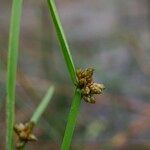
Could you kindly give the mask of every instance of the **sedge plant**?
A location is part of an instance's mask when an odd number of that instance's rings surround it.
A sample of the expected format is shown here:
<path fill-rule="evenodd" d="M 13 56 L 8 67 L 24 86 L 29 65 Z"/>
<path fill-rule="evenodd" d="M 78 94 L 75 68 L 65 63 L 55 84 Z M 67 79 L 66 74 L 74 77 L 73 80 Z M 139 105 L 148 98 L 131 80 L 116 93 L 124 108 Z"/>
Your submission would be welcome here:
<path fill-rule="evenodd" d="M 10 25 L 9 44 L 8 58 L 7 77 L 7 91 L 6 116 L 7 120 L 6 139 L 6 150 L 14 150 L 13 137 L 13 127 L 18 136 L 18 148 L 23 150 L 27 141 L 33 141 L 37 139 L 32 133 L 33 127 L 37 123 L 43 112 L 46 108 L 54 92 L 54 88 L 50 87 L 46 95 L 41 102 L 31 118 L 31 120 L 25 124 L 20 123 L 14 126 L 15 114 L 14 116 L 15 110 L 15 95 L 16 77 L 17 65 L 18 51 L 19 37 L 20 25 L 20 21 L 22 6 L 22 0 L 13 0 L 12 9 L 11 21 Z M 49 8 L 50 13 L 56 30 L 57 35 L 61 48 L 71 79 L 75 87 L 75 92 L 70 110 L 66 127 L 61 147 L 61 150 L 69 150 L 72 139 L 75 126 L 82 98 L 87 102 L 91 103 L 95 103 L 95 98 L 94 100 L 93 94 L 100 94 L 104 88 L 104 86 L 93 82 L 92 77 L 93 73 L 93 69 L 91 68 L 76 71 L 73 61 L 72 56 L 70 52 L 66 37 L 64 32 L 62 26 L 54 0 L 47 0 Z"/>
<path fill-rule="evenodd" d="M 38 140 L 37 139 L 33 133 L 32 134 L 33 129 L 38 122 L 46 108 L 47 108 L 48 105 L 51 100 L 54 93 L 54 86 L 50 86 L 45 95 L 36 109 L 33 113 L 33 114 L 29 122 L 25 123 L 26 124 L 20 123 L 15 125 L 14 128 L 15 131 L 18 137 L 18 139 L 16 143 L 16 146 L 18 150 L 24 150 L 26 143 L 32 141 L 30 142 L 34 141 Z"/>
<path fill-rule="evenodd" d="M 71 78 L 73 83 L 75 86 L 75 92 L 71 106 L 65 131 L 63 139 L 61 146 L 61 150 L 69 150 L 71 143 L 76 122 L 81 102 L 82 97 L 83 98 L 85 102 L 91 103 L 95 103 L 95 99 L 93 95 L 96 94 L 101 94 L 104 88 L 105 88 L 103 84 L 100 84 L 93 82 L 93 78 L 92 77 L 94 69 L 92 68 L 82 69 L 76 70 L 74 66 L 74 65 L 66 37 L 62 26 L 54 0 L 47 0 L 48 5 L 49 9 L 54 25 L 62 52 Z"/>
<path fill-rule="evenodd" d="M 53 0 L 47 0 L 49 8 L 50 13 L 52 17 L 52 18 L 55 28 L 57 35 L 61 48 L 66 64 L 73 84 L 77 83 L 76 71 L 74 65 L 71 53 L 70 52 L 67 40 L 66 39 L 65 33 L 64 33 L 63 29 L 58 13 L 55 3 Z M 81 94 L 80 90 L 76 88 L 73 100 L 70 111 L 68 118 L 68 120 L 65 131 L 62 144 L 61 146 L 61 150 L 68 150 L 70 146 L 74 130 L 76 122 L 79 109 L 81 101 Z"/>

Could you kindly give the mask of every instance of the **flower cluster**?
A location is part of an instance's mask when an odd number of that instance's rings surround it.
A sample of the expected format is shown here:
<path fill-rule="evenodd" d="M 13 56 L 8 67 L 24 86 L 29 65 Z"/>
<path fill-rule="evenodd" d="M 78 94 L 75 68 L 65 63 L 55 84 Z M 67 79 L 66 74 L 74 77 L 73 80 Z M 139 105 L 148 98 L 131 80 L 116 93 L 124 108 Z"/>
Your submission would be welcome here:
<path fill-rule="evenodd" d="M 78 87 L 81 91 L 82 95 L 82 97 L 84 100 L 85 101 L 89 103 L 94 103 L 96 102 L 94 96 L 94 94 L 101 94 L 102 92 L 105 88 L 103 84 L 100 84 L 93 82 L 93 77 L 92 79 L 94 69 L 90 68 L 86 68 L 88 69 L 80 69 L 76 71 L 77 76 L 78 80 L 77 89 Z"/>
<path fill-rule="evenodd" d="M 36 141 L 37 139 L 34 135 L 33 133 L 32 135 L 33 126 L 34 128 L 34 124 L 33 122 L 29 122 L 24 124 L 22 123 L 17 124 L 14 126 L 14 130 L 18 137 L 17 144 L 16 142 L 16 147 L 19 148 L 23 147 L 25 144 L 26 143 L 29 141 Z"/>

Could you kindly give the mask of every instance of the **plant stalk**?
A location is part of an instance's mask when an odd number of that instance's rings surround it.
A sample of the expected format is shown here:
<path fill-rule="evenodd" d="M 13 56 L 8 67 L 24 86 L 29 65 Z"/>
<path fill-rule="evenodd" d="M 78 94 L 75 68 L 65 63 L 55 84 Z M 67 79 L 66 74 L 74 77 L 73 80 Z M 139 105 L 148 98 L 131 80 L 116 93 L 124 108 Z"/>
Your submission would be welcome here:
<path fill-rule="evenodd" d="M 13 128 L 15 116 L 14 114 L 15 112 L 15 95 L 16 77 L 17 65 L 18 53 L 19 41 L 20 25 L 22 6 L 22 0 L 13 0 L 12 7 L 11 17 L 10 26 L 9 39 L 8 52 L 8 56 L 7 75 L 7 93 L 6 112 L 6 133 L 6 149 L 8 150 L 12 150 L 13 148 Z"/>
<path fill-rule="evenodd" d="M 47 92 L 36 109 L 33 114 L 30 120 L 30 122 L 34 123 L 34 127 L 36 125 L 43 113 L 47 107 L 52 98 L 52 97 L 54 93 L 54 89 L 55 91 L 54 86 L 50 86 L 48 90 L 47 91 Z M 19 150 L 24 150 L 26 145 L 26 143 L 24 143 L 25 144 L 21 147 L 17 149 Z"/>
<path fill-rule="evenodd" d="M 55 28 L 59 42 L 64 56 L 68 70 L 73 83 L 77 83 L 76 73 L 73 61 L 69 48 L 66 38 L 63 28 L 61 23 L 60 18 L 58 14 L 56 6 L 54 2 L 54 0 L 47 0 L 49 8 L 49 10 L 51 14 Z"/>
<path fill-rule="evenodd" d="M 38 124 L 37 123 L 39 120 L 41 116 L 45 110 L 48 105 L 48 104 L 51 100 L 54 93 L 54 88 L 52 85 L 48 90 L 44 97 L 37 108 L 34 112 L 32 117 L 30 121 L 34 123 L 34 124 Z"/>
<path fill-rule="evenodd" d="M 64 135 L 63 140 L 61 147 L 61 150 L 69 150 L 69 146 L 70 147 L 73 134 L 76 123 L 77 117 L 79 110 L 81 102 L 81 94 L 79 90 L 76 90 L 75 93 L 71 107 L 70 112 L 69 114 L 67 123 L 66 128 Z"/>
<path fill-rule="evenodd" d="M 75 69 L 71 54 L 69 48 L 62 26 L 57 10 L 56 6 L 54 2 L 54 0 L 47 0 L 49 8 L 55 28 L 60 45 L 64 56 L 65 61 L 73 83 L 76 84 L 77 82 L 76 72 Z M 66 128 L 64 135 L 63 141 L 61 146 L 61 150 L 69 150 L 69 149 L 71 142 L 75 126 L 79 109 L 81 101 L 81 93 L 79 89 L 76 89 L 75 93 L 71 107 Z"/>

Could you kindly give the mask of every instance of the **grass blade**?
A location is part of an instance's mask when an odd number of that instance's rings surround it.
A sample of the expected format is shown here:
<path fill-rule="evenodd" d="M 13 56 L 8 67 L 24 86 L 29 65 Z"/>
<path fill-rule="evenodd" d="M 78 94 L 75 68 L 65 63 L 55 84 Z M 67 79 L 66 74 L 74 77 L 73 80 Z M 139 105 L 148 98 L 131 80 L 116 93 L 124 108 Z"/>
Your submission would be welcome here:
<path fill-rule="evenodd" d="M 66 127 L 65 133 L 63 139 L 62 145 L 61 146 L 61 150 L 69 150 L 69 149 L 71 142 L 74 130 L 76 124 L 77 116 L 79 111 L 81 100 L 81 95 L 79 90 L 76 90 L 75 93 L 71 107 L 70 112 L 68 117 L 68 121 Z"/>
<path fill-rule="evenodd" d="M 52 85 L 48 90 L 41 102 L 35 111 L 31 119 L 31 122 L 34 122 L 36 125 L 39 120 L 41 116 L 45 110 L 48 105 L 48 104 L 50 101 L 54 93 L 54 88 Z"/>
<path fill-rule="evenodd" d="M 53 24 L 54 23 L 57 34 L 58 39 L 63 53 L 66 63 L 67 66 L 70 74 L 71 80 L 72 78 L 73 83 L 76 83 L 77 81 L 75 69 L 71 54 L 69 48 L 66 38 L 65 34 L 64 33 L 60 19 L 58 14 L 57 9 L 53 0 L 47 0 L 49 8 L 49 10 L 51 14 L 53 20 Z"/>
<path fill-rule="evenodd" d="M 11 17 L 10 28 L 9 39 L 9 43 L 8 50 L 9 48 L 8 55 L 8 64 L 7 71 L 7 98 L 6 111 L 7 119 L 6 140 L 6 149 L 8 150 L 12 150 L 13 148 L 13 130 L 14 120 L 15 102 L 15 94 L 16 76 L 17 64 L 18 52 L 19 38 L 20 26 L 20 22 L 22 6 L 22 0 L 13 0 Z"/>
<path fill-rule="evenodd" d="M 74 64 L 72 58 L 67 41 L 62 27 L 60 19 L 58 14 L 57 9 L 53 0 L 47 0 L 49 8 L 49 10 L 51 14 L 53 21 L 57 34 L 58 39 L 61 46 L 62 51 L 67 65 L 70 76 L 73 82 L 73 83 L 77 83 L 76 71 L 75 70 Z M 81 101 L 81 93 L 77 88 L 75 92 L 75 93 L 71 107 L 66 128 L 64 135 L 63 141 L 61 146 L 61 150 L 69 150 L 70 145 L 71 143 L 74 130 L 77 117 Z"/>

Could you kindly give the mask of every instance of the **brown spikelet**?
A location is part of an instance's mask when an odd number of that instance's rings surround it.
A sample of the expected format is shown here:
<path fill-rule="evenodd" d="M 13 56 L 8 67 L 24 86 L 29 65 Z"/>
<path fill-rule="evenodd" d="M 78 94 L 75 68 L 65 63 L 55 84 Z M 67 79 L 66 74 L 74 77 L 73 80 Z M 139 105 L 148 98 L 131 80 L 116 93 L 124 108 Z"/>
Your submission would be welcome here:
<path fill-rule="evenodd" d="M 17 139 L 16 146 L 18 149 L 24 146 L 27 142 L 32 141 L 37 141 L 37 139 L 34 135 L 33 133 L 32 135 L 33 126 L 34 128 L 34 123 L 32 122 L 28 122 L 24 124 L 22 123 L 17 124 L 14 126 L 14 130 L 17 135 Z"/>
<path fill-rule="evenodd" d="M 97 83 L 93 82 L 93 77 L 92 79 L 94 70 L 93 68 L 88 68 L 86 69 L 78 69 L 76 72 L 78 80 L 77 89 L 78 87 L 81 91 L 82 95 L 82 97 L 84 100 L 85 101 L 89 103 L 93 103 L 92 104 L 96 102 L 94 96 L 94 94 L 101 94 L 102 92 L 105 88 L 106 87 L 102 84 Z"/>

